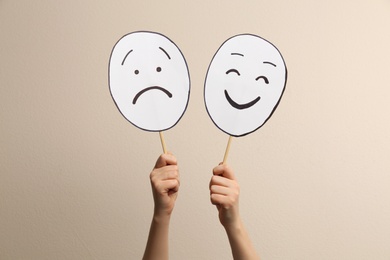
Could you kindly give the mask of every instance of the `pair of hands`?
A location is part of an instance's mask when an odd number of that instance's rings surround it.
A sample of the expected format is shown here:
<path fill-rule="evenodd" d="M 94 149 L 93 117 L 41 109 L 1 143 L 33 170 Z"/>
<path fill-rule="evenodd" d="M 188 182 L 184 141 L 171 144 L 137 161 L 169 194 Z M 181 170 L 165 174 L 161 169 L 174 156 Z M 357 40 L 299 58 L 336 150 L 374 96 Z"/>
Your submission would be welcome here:
<path fill-rule="evenodd" d="M 178 194 L 180 183 L 179 171 L 176 158 L 171 154 L 164 154 L 159 157 L 153 170 L 150 175 L 151 182 L 155 205 L 153 219 L 150 230 L 148 240 L 143 259 L 147 260 L 152 259 L 169 259 L 168 248 L 168 228 L 171 214 L 173 210 Z M 219 213 L 219 219 L 226 231 L 232 251 L 233 258 L 236 260 L 258 260 L 259 258 L 252 244 L 239 215 L 238 203 L 239 201 L 239 186 L 232 170 L 227 165 L 221 164 L 213 168 L 213 175 L 211 178 L 209 186 L 211 203 L 215 205 Z"/>
<path fill-rule="evenodd" d="M 154 212 L 154 216 L 170 216 L 173 210 L 178 194 L 180 182 L 179 170 L 175 156 L 171 154 L 162 154 L 157 160 L 155 166 L 150 175 L 151 184 L 152 188 L 155 205 Z M 217 207 L 221 224 L 226 228 L 237 223 L 239 220 L 239 212 L 238 208 L 239 196 L 239 186 L 237 181 L 231 168 L 224 164 L 220 164 L 213 169 L 213 175 L 211 178 L 209 186 L 211 203 Z"/>

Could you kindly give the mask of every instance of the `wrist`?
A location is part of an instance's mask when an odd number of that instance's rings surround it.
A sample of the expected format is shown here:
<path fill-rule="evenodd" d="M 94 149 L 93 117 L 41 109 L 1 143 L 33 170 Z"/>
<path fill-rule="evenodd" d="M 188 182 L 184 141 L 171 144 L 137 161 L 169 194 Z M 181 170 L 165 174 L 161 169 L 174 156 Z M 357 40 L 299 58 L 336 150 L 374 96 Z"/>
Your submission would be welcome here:
<path fill-rule="evenodd" d="M 155 211 L 153 215 L 153 222 L 158 223 L 169 223 L 171 217 L 171 213 L 165 212 L 163 212 Z"/>
<path fill-rule="evenodd" d="M 227 223 L 224 223 L 223 226 L 227 233 L 228 232 L 240 232 L 241 229 L 242 231 L 243 226 L 242 222 L 240 218 L 241 217 L 237 217 L 237 218 Z"/>
<path fill-rule="evenodd" d="M 240 225 L 241 221 L 239 211 L 237 207 L 234 207 L 228 210 L 221 208 L 219 214 L 220 221 L 222 225 L 225 229 L 229 228 L 238 228 Z"/>

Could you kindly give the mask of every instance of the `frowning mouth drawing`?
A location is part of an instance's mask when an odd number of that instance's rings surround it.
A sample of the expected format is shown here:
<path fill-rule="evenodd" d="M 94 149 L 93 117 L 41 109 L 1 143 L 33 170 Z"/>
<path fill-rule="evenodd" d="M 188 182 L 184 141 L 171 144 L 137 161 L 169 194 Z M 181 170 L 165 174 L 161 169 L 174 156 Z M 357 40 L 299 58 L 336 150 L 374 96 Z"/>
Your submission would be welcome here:
<path fill-rule="evenodd" d="M 158 86 L 150 86 L 152 87 L 148 87 L 144 89 L 143 89 L 136 94 L 132 102 L 135 105 L 139 97 L 146 92 L 152 90 L 159 90 L 163 92 L 170 98 L 173 96 L 171 92 L 170 92 L 166 89 L 162 87 Z"/>

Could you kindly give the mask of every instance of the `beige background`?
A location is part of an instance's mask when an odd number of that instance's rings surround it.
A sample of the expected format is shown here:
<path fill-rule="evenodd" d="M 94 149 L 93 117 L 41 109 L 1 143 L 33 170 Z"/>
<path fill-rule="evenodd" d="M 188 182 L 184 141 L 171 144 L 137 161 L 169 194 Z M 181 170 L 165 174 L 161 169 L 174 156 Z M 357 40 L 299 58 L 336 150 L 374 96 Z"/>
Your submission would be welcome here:
<path fill-rule="evenodd" d="M 157 31 L 170 37 L 183 51 L 190 69 L 192 86 L 189 106 L 178 126 L 164 133 L 168 147 L 177 157 L 181 168 L 181 190 L 173 216 L 170 235 L 171 259 L 231 259 L 230 249 L 224 231 L 218 222 L 217 213 L 209 201 L 208 184 L 212 168 L 222 160 L 227 137 L 213 125 L 206 112 L 203 102 L 203 83 L 209 62 L 220 44 L 230 36 L 246 32 L 257 34 L 273 42 L 281 51 L 287 64 L 289 74 L 286 92 L 276 112 L 264 127 L 251 135 L 233 141 L 228 161 L 235 171 L 241 186 L 241 212 L 254 244 L 263 259 L 390 259 L 390 133 L 389 111 L 390 89 L 390 0 L 328 1 L 38 1 L 1 0 L 0 8 L 0 259 L 141 259 L 146 241 L 153 207 L 148 175 L 161 150 L 158 134 L 143 132 L 130 124 L 120 115 L 109 93 L 107 76 L 109 55 L 114 44 L 124 34 L 138 30 Z"/>

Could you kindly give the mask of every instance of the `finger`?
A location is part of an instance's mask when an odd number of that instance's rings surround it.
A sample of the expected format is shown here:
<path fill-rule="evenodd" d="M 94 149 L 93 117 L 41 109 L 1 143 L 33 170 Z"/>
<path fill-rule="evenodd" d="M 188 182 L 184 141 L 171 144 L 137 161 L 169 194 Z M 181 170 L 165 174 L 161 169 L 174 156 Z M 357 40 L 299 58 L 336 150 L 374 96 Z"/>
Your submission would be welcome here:
<path fill-rule="evenodd" d="M 210 197 L 211 203 L 214 205 L 225 205 L 226 203 L 227 197 L 223 195 L 219 194 L 211 194 Z"/>
<path fill-rule="evenodd" d="M 215 185 L 229 187 L 234 187 L 235 180 L 231 180 L 222 176 L 214 175 L 216 176 L 212 176 L 210 183 L 210 188 L 211 186 L 211 185 Z"/>
<path fill-rule="evenodd" d="M 235 176 L 233 171 L 228 165 L 224 164 L 221 164 L 217 166 L 213 169 L 213 174 L 215 175 L 222 176 L 231 180 L 235 180 Z"/>
<path fill-rule="evenodd" d="M 177 165 L 177 161 L 176 158 L 173 154 L 167 153 L 169 154 L 164 154 L 160 155 L 156 162 L 155 167 L 155 168 L 159 168 L 163 167 L 167 165 Z"/>
<path fill-rule="evenodd" d="M 158 168 L 153 170 L 150 175 L 150 178 L 152 182 L 156 182 L 171 179 L 179 179 L 179 173 L 178 166 L 176 165 L 167 165 L 169 166 L 165 166 L 162 168 Z"/>
<path fill-rule="evenodd" d="M 176 180 L 176 182 L 173 182 L 169 185 L 171 185 L 168 192 L 169 194 L 173 193 L 178 192 L 180 185 L 180 181 Z"/>
<path fill-rule="evenodd" d="M 213 168 L 213 175 L 222 175 L 224 171 L 224 167 L 223 164 L 219 164 L 219 165 Z"/>
<path fill-rule="evenodd" d="M 161 193 L 167 192 L 170 191 L 178 191 L 180 184 L 178 180 L 174 179 L 172 180 L 168 180 L 160 182 L 157 188 Z"/>
<path fill-rule="evenodd" d="M 173 154 L 169 153 L 165 154 L 160 155 L 156 162 L 155 167 L 156 168 L 160 168 L 167 165 L 177 165 L 177 161 L 176 158 Z"/>
<path fill-rule="evenodd" d="M 212 185 L 210 188 L 210 193 L 212 194 L 216 194 L 225 195 L 225 196 L 229 195 L 233 193 L 231 188 L 230 190 L 230 188 L 217 185 Z"/>

